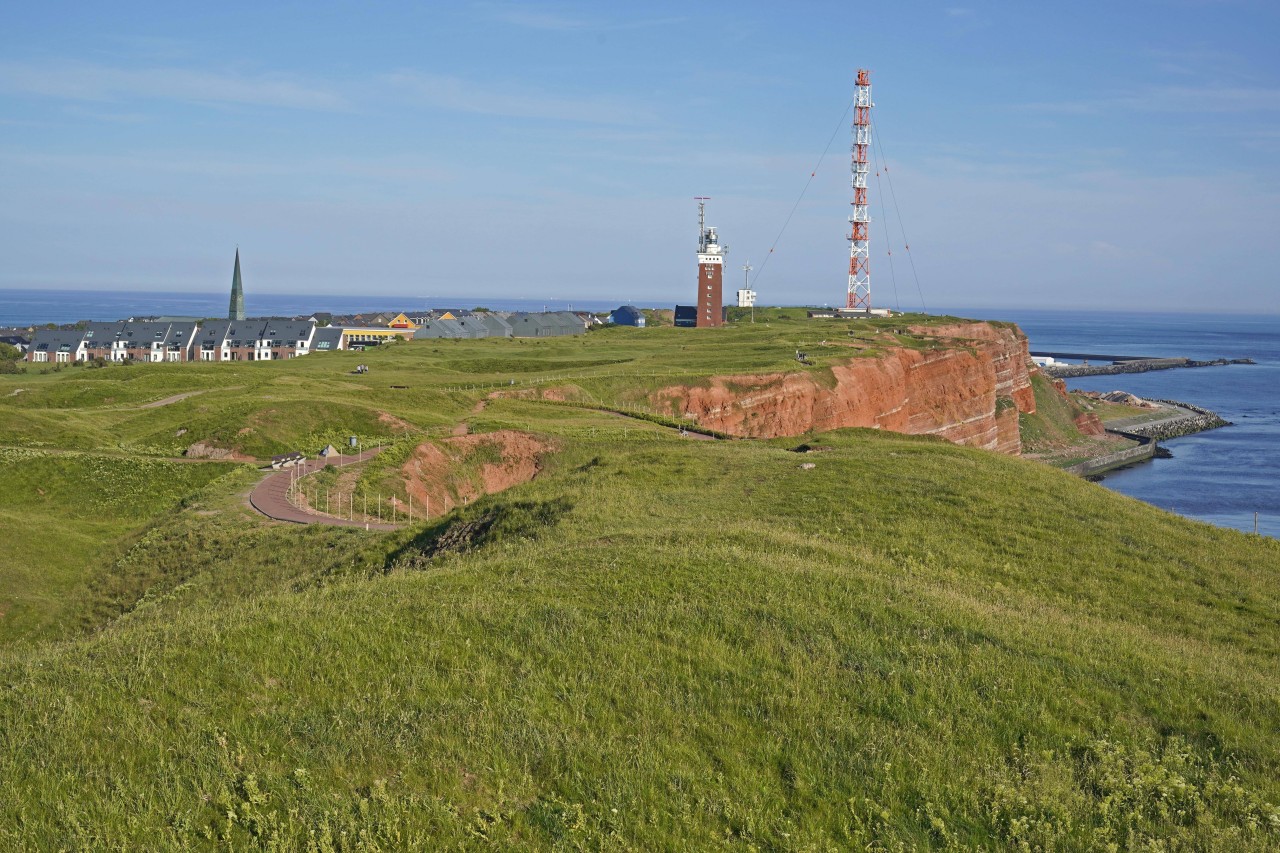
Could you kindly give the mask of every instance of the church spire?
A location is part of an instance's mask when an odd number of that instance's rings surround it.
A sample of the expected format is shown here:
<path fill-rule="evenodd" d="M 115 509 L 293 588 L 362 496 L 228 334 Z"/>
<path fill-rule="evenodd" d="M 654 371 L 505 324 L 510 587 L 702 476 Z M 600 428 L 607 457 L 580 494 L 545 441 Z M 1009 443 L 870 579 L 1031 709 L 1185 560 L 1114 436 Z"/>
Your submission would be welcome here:
<path fill-rule="evenodd" d="M 245 321 L 244 297 L 241 274 L 238 246 L 236 250 L 228 319 L 235 321 Z"/>

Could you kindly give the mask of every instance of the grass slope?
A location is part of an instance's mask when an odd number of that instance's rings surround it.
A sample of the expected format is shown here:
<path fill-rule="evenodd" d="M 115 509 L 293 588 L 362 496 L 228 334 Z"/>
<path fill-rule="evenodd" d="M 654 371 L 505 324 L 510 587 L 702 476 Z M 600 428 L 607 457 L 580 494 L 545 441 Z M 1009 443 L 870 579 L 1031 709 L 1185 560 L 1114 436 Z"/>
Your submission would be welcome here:
<path fill-rule="evenodd" d="M 86 453 L 51 453 L 19 448 L 0 448 L 0 529 L 4 530 L 3 557 L 0 561 L 0 644 L 20 638 L 63 635 L 86 619 L 85 611 L 97 608 L 94 589 L 124 547 L 148 525 L 179 508 L 184 499 L 237 467 L 226 463 L 186 464 L 161 460 Z"/>
<path fill-rule="evenodd" d="M 535 482 L 468 507 L 458 522 L 500 516 L 499 532 L 472 552 L 417 558 L 452 521 L 387 536 L 268 525 L 240 550 L 233 545 L 255 522 L 231 509 L 204 521 L 182 516 L 138 558 L 181 574 L 143 606 L 90 639 L 0 658 L 0 768 L 15 795 L 0 801 L 0 841 L 8 846 L 434 847 L 783 848 L 1038 846 L 1047 849 L 1155 845 L 1208 849 L 1274 848 L 1280 832 L 1277 543 L 1191 523 L 1034 464 L 927 441 L 857 432 L 821 436 L 824 452 L 800 456 L 772 443 L 682 441 L 667 431 L 584 434 L 578 412 L 550 406 L 543 430 L 578 435 Z M 485 415 L 529 424 L 528 410 L 494 403 Z"/>

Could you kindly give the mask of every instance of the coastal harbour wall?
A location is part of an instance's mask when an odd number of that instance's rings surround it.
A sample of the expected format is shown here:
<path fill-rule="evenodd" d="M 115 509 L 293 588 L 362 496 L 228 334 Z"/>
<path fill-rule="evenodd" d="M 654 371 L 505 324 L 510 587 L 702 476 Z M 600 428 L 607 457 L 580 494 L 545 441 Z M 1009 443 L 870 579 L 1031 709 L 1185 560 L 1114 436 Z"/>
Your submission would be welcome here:
<path fill-rule="evenodd" d="M 1083 477 L 1093 476 L 1111 470 L 1151 459 L 1156 455 L 1157 443 L 1155 438 L 1134 433 L 1108 430 L 1109 433 L 1131 439 L 1139 442 L 1138 446 L 1096 457 L 1063 469 L 1068 473 Z"/>

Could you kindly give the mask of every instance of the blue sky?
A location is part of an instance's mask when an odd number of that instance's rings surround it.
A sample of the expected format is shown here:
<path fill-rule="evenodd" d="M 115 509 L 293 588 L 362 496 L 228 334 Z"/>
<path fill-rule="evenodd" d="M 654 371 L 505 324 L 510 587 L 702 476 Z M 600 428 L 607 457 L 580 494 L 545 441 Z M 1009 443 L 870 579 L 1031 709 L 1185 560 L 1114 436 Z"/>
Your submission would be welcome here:
<path fill-rule="evenodd" d="M 707 216 L 729 246 L 729 283 L 736 286 L 747 261 L 764 305 L 842 302 L 848 264 L 849 102 L 856 68 L 872 69 L 878 159 L 889 171 L 872 184 L 873 302 L 894 307 L 944 306 L 1202 309 L 1275 313 L 1280 237 L 1280 4 L 1224 0 L 1129 0 L 1117 3 L 412 3 L 182 4 L 160 3 L 10 4 L 0 37 L 0 286 L 215 291 L 228 288 L 235 246 L 242 252 L 247 288 L 262 291 L 688 302 L 693 293 L 697 195 L 711 196 Z M 834 133 L 834 139 L 773 255 L 767 253 Z"/>

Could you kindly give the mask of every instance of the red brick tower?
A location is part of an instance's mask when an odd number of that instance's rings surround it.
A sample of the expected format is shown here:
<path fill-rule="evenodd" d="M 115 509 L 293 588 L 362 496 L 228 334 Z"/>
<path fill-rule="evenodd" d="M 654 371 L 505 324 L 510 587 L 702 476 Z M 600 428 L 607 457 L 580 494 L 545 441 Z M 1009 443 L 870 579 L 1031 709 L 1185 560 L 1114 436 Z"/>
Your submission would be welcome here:
<path fill-rule="evenodd" d="M 705 197 L 699 197 L 699 229 L 697 303 L 697 328 L 723 326 L 723 261 L 728 249 L 719 244 L 716 228 L 705 226 Z"/>

